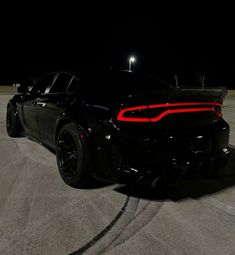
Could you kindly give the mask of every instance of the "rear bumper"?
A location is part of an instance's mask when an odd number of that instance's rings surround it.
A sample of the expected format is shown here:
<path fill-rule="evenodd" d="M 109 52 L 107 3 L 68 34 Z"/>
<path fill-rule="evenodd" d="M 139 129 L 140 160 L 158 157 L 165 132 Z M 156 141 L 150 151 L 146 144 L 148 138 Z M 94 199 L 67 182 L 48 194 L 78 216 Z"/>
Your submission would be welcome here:
<path fill-rule="evenodd" d="M 197 174 L 210 175 L 218 171 L 225 163 L 230 153 L 229 145 L 229 125 L 222 119 L 208 126 L 195 129 L 189 129 L 167 130 L 158 133 L 150 131 L 146 134 L 137 132 L 134 130 L 126 132 L 122 130 L 122 132 L 115 132 L 111 133 L 111 138 L 104 141 L 98 152 L 98 157 L 101 167 L 97 174 L 108 180 L 116 182 L 126 182 L 139 180 L 145 178 L 154 178 L 161 176 L 166 178 L 180 176 L 189 176 Z M 108 137 L 104 133 L 103 137 Z"/>
<path fill-rule="evenodd" d="M 177 161 L 175 158 L 171 158 L 167 161 L 156 162 L 156 166 L 152 165 L 151 167 L 141 166 L 135 168 L 128 166 L 121 165 L 114 167 L 112 171 L 113 173 L 112 178 L 115 177 L 117 181 L 123 183 L 135 181 L 142 181 L 147 179 L 152 180 L 159 176 L 164 179 L 169 179 L 181 177 L 186 178 L 191 178 L 197 176 L 202 176 L 207 177 L 212 176 L 217 173 L 220 169 L 226 165 L 230 152 L 230 148 L 224 148 L 223 150 L 213 153 L 198 157 L 193 157 L 187 158 L 181 161 Z"/>

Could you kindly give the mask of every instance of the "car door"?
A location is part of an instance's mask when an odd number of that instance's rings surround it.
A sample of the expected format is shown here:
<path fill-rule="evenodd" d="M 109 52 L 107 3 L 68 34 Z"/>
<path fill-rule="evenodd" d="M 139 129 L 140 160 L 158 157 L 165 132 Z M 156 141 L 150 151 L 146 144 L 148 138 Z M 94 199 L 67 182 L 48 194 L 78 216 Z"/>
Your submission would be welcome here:
<path fill-rule="evenodd" d="M 40 99 L 40 97 L 45 91 L 47 87 L 51 86 L 55 74 L 50 74 L 45 76 L 36 83 L 33 87 L 27 99 L 21 104 L 21 108 L 20 111 L 22 123 L 24 130 L 25 134 L 31 138 L 37 140 L 39 140 L 39 133 L 37 117 L 37 104 Z"/>
<path fill-rule="evenodd" d="M 41 98 L 37 102 L 37 114 L 40 137 L 41 142 L 50 147 L 54 150 L 55 142 L 55 133 L 56 123 L 57 119 L 61 113 L 65 111 L 67 102 L 67 95 L 68 97 L 67 89 L 73 77 L 71 74 L 65 73 L 59 73 L 53 83 L 51 87 L 45 91 Z"/>

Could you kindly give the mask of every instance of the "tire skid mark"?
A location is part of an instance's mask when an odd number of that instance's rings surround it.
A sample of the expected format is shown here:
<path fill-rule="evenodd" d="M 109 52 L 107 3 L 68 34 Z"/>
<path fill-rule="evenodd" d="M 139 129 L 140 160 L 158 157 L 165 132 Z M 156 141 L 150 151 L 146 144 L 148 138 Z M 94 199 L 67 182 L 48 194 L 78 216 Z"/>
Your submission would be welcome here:
<path fill-rule="evenodd" d="M 78 250 L 69 255 L 91 254 L 102 254 L 115 248 L 128 240 L 137 233 L 153 219 L 157 215 L 163 204 L 162 201 L 156 205 L 156 202 L 150 201 L 135 215 L 139 204 L 140 199 L 131 197 L 128 196 L 123 206 L 117 215 L 106 228 L 105 228 L 97 235 L 87 243 Z M 128 216 L 127 218 L 124 216 Z"/>
<path fill-rule="evenodd" d="M 143 209 L 133 218 L 122 232 L 117 236 L 115 240 L 113 240 L 110 244 L 106 246 L 102 253 L 107 252 L 113 249 L 127 241 L 139 232 L 143 228 L 148 224 L 149 224 L 154 217 L 158 214 L 163 204 L 161 201 L 156 207 L 156 202 L 154 202 L 150 201 L 149 203 L 145 205 Z"/>
<path fill-rule="evenodd" d="M 70 254 L 71 255 L 78 255 L 86 253 L 84 252 L 91 254 L 100 254 L 107 246 L 107 242 L 112 243 L 116 238 L 126 227 L 133 219 L 135 213 L 138 207 L 139 202 L 139 198 L 132 198 L 128 196 L 127 196 L 124 204 L 118 213 L 112 221 L 101 231 L 93 238 L 88 242 L 76 251 Z M 107 239 L 104 243 L 101 242 L 105 239 Z M 109 233 L 108 237 L 105 236 Z M 117 229 L 113 228 L 117 226 Z"/>
<path fill-rule="evenodd" d="M 116 234 L 116 236 L 103 250 L 98 253 L 99 254 L 103 254 L 103 253 L 112 249 L 116 247 L 117 246 L 116 244 L 113 248 L 113 244 L 116 243 L 126 230 L 128 227 L 135 219 L 139 215 L 147 208 L 150 203 L 149 201 L 144 207 L 145 208 L 142 208 L 140 212 L 133 217 L 128 223 L 122 231 L 121 230 L 117 236 Z M 122 240 L 120 244 L 126 241 L 127 240 Z"/>
<path fill-rule="evenodd" d="M 128 223 L 123 230 L 124 231 L 120 231 L 120 232 L 112 241 L 112 242 L 107 245 L 99 254 L 101 254 L 112 249 L 116 247 L 117 245 L 114 247 L 113 246 L 114 243 L 118 242 L 118 241 L 123 234 L 124 232 L 133 221 L 134 220 L 141 214 L 143 213 L 141 212 L 145 212 L 144 211 L 148 206 L 151 202 L 150 200 L 141 210 L 141 211 L 132 218 Z M 120 244 L 123 242 L 127 241 L 126 240 L 122 240 Z"/>
<path fill-rule="evenodd" d="M 134 218 L 135 220 L 141 213 L 142 215 L 143 210 L 144 212 L 145 210 L 149 205 L 151 202 L 150 200 L 147 204 L 146 202 L 146 205 L 142 208 L 140 212 L 137 212 L 139 213 L 135 215 Z"/>

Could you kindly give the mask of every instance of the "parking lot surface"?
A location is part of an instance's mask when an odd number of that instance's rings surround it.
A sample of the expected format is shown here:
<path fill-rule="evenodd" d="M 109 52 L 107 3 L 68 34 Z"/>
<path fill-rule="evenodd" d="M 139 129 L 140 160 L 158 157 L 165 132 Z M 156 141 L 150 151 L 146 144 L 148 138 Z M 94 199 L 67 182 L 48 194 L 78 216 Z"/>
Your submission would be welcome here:
<path fill-rule="evenodd" d="M 228 165 L 216 178 L 181 181 L 175 186 L 160 190 L 126 186 L 122 185 L 107 185 L 103 184 L 91 189 L 73 189 L 64 184 L 57 170 L 55 155 L 40 145 L 26 138 L 20 138 L 12 139 L 7 136 L 5 128 L 5 118 L 7 101 L 13 96 L 12 92 L 0 93 L 0 254 L 9 255 L 18 254 L 105 254 L 109 255 L 120 254 L 188 254 L 192 255 L 209 254 L 235 254 L 235 133 L 235 97 L 226 97 L 224 105 L 224 118 L 230 124 L 232 153 Z"/>

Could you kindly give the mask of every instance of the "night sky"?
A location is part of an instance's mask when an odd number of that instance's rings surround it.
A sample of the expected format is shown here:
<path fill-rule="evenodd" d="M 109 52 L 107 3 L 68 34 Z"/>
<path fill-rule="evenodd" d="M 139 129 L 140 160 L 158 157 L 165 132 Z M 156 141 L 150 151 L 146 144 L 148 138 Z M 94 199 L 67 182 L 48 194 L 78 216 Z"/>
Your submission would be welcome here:
<path fill-rule="evenodd" d="M 135 71 L 142 71 L 154 74 L 163 79 L 174 82 L 174 74 L 178 74 L 180 85 L 199 86 L 199 76 L 204 73 L 207 86 L 220 86 L 235 87 L 235 44 L 233 22 L 216 15 L 212 18 L 208 17 L 204 19 L 200 14 L 193 17 L 189 14 L 180 19 L 169 14 L 167 16 L 161 15 L 158 19 L 132 18 L 127 19 L 121 18 L 102 18 L 98 15 L 94 17 L 81 17 L 75 12 L 66 10 L 56 15 L 51 10 L 40 14 L 31 11 L 21 19 L 20 15 L 16 16 L 13 22 L 6 25 L 1 25 L 0 60 L 0 84 L 27 81 L 35 78 L 46 72 L 62 69 L 69 70 L 77 70 L 85 68 L 112 67 L 124 69 L 128 68 L 128 56 L 135 55 L 137 60 L 133 67 Z"/>

